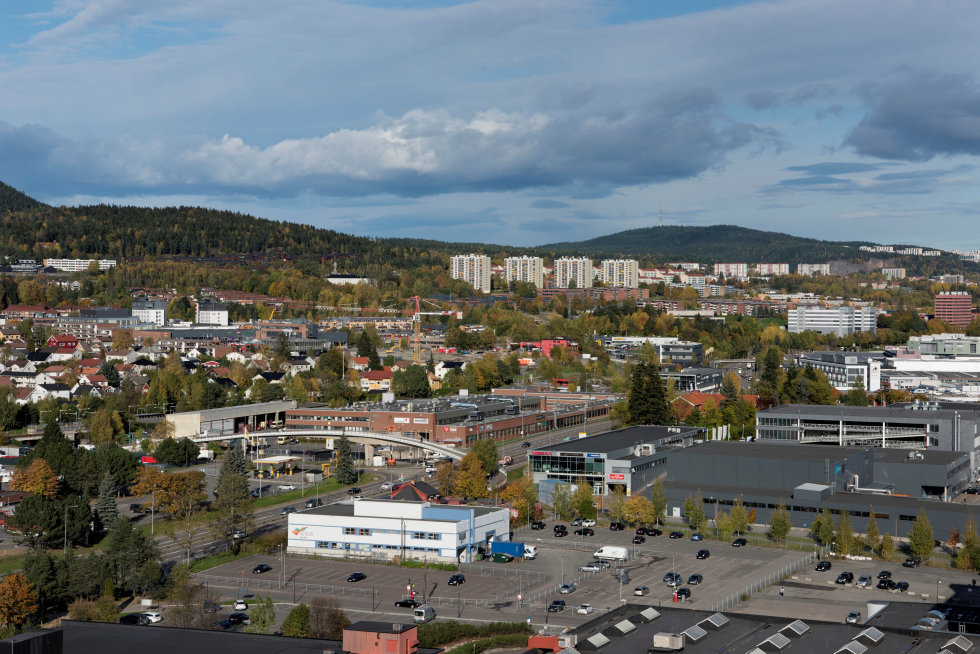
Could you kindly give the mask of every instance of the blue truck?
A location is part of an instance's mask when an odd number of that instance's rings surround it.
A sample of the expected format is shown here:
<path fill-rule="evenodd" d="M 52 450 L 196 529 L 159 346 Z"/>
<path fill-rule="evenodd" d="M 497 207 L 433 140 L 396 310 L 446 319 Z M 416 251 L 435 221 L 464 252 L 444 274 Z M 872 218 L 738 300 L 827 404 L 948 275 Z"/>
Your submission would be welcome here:
<path fill-rule="evenodd" d="M 525 551 L 525 547 L 524 543 L 508 541 L 492 541 L 490 544 L 490 551 L 491 555 L 497 554 L 501 554 L 516 558 L 523 558 Z"/>

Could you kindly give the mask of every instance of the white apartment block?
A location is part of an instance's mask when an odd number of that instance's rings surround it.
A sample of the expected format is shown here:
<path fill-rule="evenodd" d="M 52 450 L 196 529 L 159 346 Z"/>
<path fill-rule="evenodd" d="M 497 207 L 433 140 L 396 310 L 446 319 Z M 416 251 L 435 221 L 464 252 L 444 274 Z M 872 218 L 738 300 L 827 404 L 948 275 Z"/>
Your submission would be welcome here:
<path fill-rule="evenodd" d="M 744 279 L 748 277 L 748 263 L 715 263 L 713 269 L 714 275 L 717 276 L 723 275 L 727 278 L 733 278 Z"/>
<path fill-rule="evenodd" d="M 154 324 L 160 326 L 166 325 L 167 303 L 165 300 L 144 300 L 134 300 L 131 307 L 131 313 L 133 317 L 137 319 L 139 323 Z"/>
<path fill-rule="evenodd" d="M 476 254 L 460 255 L 451 257 L 451 278 L 463 280 L 480 292 L 489 293 L 491 289 L 491 260 L 489 256 Z"/>
<path fill-rule="evenodd" d="M 789 275 L 789 263 L 759 263 L 754 266 L 756 274 L 763 276 L 780 275 Z"/>
<path fill-rule="evenodd" d="M 226 304 L 209 300 L 203 300 L 195 303 L 196 312 L 195 319 L 195 323 L 224 326 L 229 326 L 229 315 Z"/>
<path fill-rule="evenodd" d="M 577 288 L 589 288 L 593 287 L 594 271 L 591 259 L 587 258 L 562 257 L 555 261 L 555 287 L 560 288 L 569 288 L 573 285 Z"/>
<path fill-rule="evenodd" d="M 108 259 L 101 260 L 79 259 L 44 259 L 43 264 L 61 271 L 70 272 L 86 272 L 93 261 L 98 261 L 99 270 L 105 270 L 117 265 L 117 261 Z"/>
<path fill-rule="evenodd" d="M 907 274 L 906 268 L 882 268 L 882 274 L 888 279 L 905 279 Z"/>
<path fill-rule="evenodd" d="M 823 264 L 806 264 L 802 263 L 798 265 L 797 274 L 805 276 L 828 275 L 830 274 L 830 265 L 825 263 Z"/>
<path fill-rule="evenodd" d="M 700 264 L 695 262 L 675 262 L 673 263 L 669 263 L 666 265 L 670 268 L 678 268 L 683 270 L 687 272 L 695 271 L 700 269 Z"/>
<path fill-rule="evenodd" d="M 813 331 L 823 334 L 835 334 L 840 337 L 864 331 L 876 333 L 877 310 L 873 307 L 862 307 L 844 306 L 828 308 L 816 306 L 800 306 L 788 311 L 788 321 L 787 330 L 792 333 L 801 333 L 805 331 Z"/>
<path fill-rule="evenodd" d="M 639 284 L 639 268 L 637 260 L 623 259 L 616 260 L 603 260 L 601 263 L 601 278 L 603 283 L 608 286 L 615 287 L 638 288 Z"/>
<path fill-rule="evenodd" d="M 506 283 L 517 282 L 521 282 L 532 283 L 539 289 L 543 288 L 544 270 L 543 259 L 540 257 L 523 256 L 519 257 L 509 257 L 505 259 L 504 266 L 504 274 Z"/>

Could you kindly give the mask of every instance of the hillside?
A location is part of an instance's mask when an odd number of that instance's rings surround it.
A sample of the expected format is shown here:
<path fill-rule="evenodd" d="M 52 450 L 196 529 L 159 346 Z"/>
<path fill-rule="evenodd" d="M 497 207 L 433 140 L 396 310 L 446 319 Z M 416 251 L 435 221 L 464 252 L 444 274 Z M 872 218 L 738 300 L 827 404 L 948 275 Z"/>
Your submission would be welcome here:
<path fill-rule="evenodd" d="M 36 208 L 44 206 L 43 204 L 20 191 L 0 181 L 0 214 Z"/>

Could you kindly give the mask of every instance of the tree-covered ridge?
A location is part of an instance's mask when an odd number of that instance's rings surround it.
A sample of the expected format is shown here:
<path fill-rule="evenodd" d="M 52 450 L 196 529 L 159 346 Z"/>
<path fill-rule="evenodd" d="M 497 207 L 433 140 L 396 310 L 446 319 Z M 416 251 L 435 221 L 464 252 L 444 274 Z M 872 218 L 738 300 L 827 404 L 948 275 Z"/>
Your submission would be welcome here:
<path fill-rule="evenodd" d="M 40 207 L 44 205 L 20 191 L 0 181 L 0 214 L 36 208 Z"/>

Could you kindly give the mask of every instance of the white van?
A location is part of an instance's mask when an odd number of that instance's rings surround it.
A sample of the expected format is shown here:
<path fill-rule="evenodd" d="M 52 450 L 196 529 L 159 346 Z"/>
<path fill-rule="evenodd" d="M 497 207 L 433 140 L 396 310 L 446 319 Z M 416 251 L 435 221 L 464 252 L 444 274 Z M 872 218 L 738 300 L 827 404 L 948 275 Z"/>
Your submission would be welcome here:
<path fill-rule="evenodd" d="M 524 559 L 530 560 L 535 559 L 537 554 L 537 546 L 529 545 L 525 545 L 524 552 Z"/>
<path fill-rule="evenodd" d="M 612 546 L 604 546 L 594 553 L 594 558 L 602 560 L 610 560 L 608 559 L 625 561 L 628 555 L 628 551 L 626 547 Z"/>
<path fill-rule="evenodd" d="M 415 624 L 424 624 L 436 618 L 436 614 L 434 610 L 430 605 L 424 604 L 414 609 L 413 615 Z"/>

